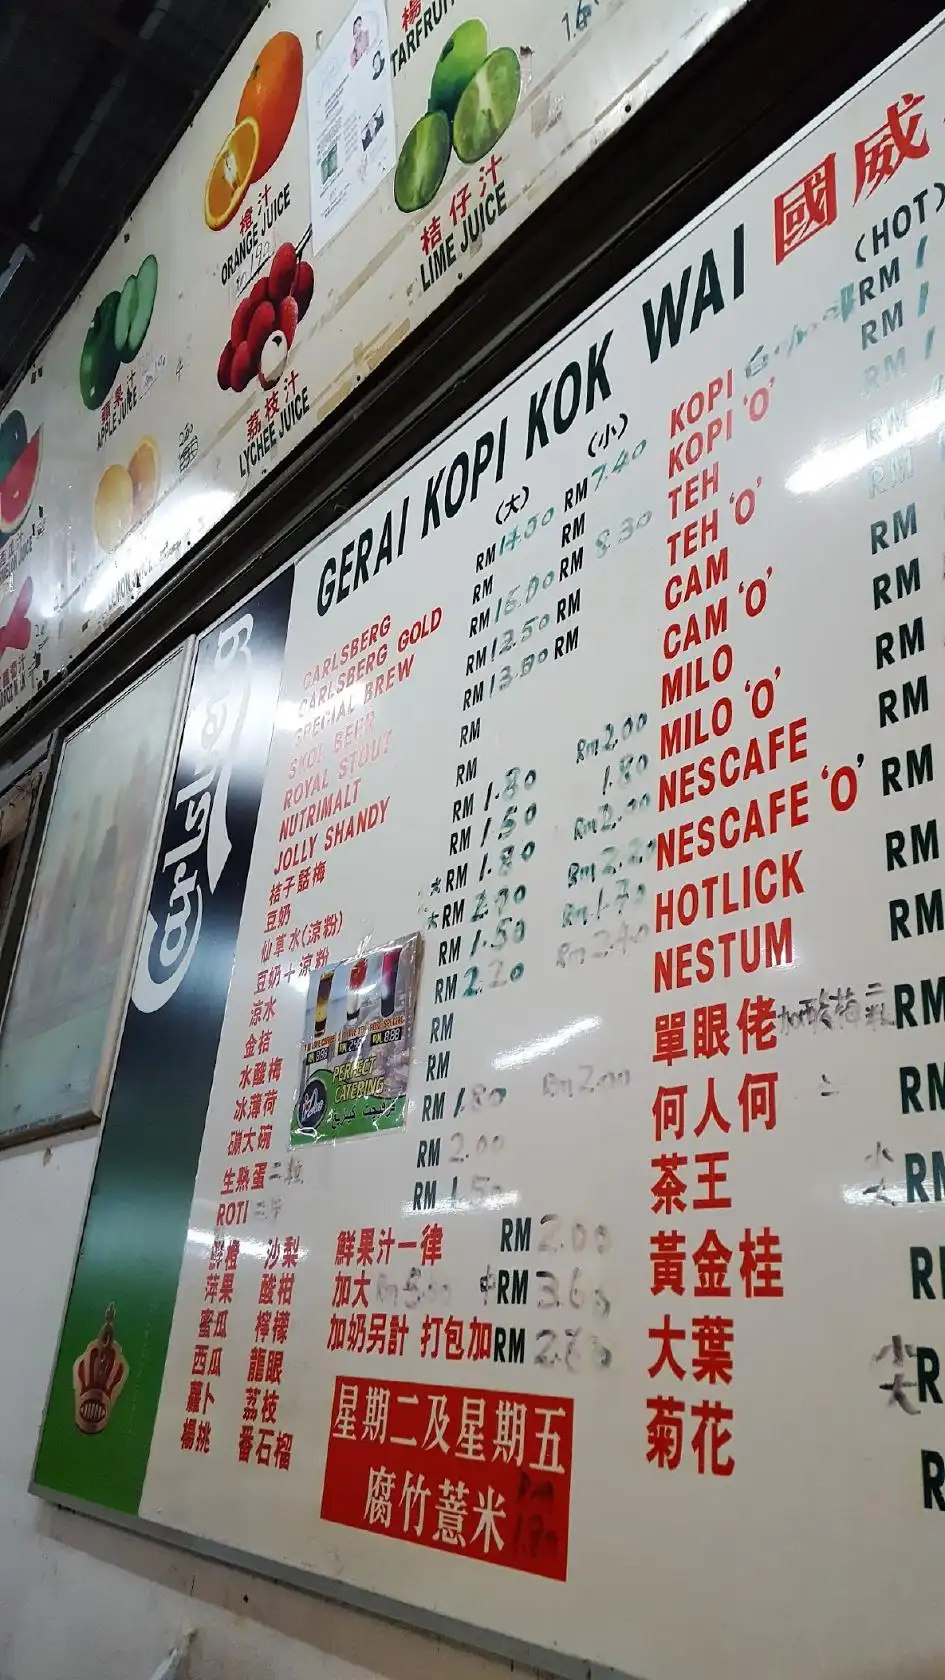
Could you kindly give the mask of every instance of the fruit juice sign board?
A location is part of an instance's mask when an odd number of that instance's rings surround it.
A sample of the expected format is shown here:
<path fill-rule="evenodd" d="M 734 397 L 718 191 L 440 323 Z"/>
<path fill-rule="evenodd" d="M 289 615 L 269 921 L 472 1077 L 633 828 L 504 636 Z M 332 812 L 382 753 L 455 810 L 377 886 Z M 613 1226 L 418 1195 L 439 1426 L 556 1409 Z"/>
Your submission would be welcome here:
<path fill-rule="evenodd" d="M 702 0 L 671 0 L 656 10 L 632 0 L 585 1 L 555 13 L 535 0 L 522 0 L 513 17 L 494 0 L 471 10 L 439 0 L 354 8 L 334 0 L 314 10 L 302 0 L 274 0 L 254 27 L 166 165 L 0 417 L 0 723 L 87 648 L 229 512 L 581 163 L 593 146 L 665 81 L 723 16 Z M 343 114 L 337 171 L 327 139 L 333 88 Z M 341 44 L 349 42 L 347 75 L 337 81 Z M 374 44 L 351 66 L 357 36 Z"/>
<path fill-rule="evenodd" d="M 307 76 L 307 87 L 314 246 L 317 252 L 347 225 L 395 166 L 397 156 L 392 79 L 386 10 L 382 5 L 365 6 L 356 4 Z"/>
<path fill-rule="evenodd" d="M 42 574 L 43 590 L 51 588 L 51 570 L 46 533 L 46 511 L 38 493 L 43 454 L 43 425 L 38 415 L 34 391 L 17 393 L 17 405 L 10 405 L 0 421 L 0 718 L 22 705 L 33 691 L 36 676 L 48 656 L 49 626 L 40 608 L 36 579 Z"/>
<path fill-rule="evenodd" d="M 260 608 L 248 601 L 207 644 L 220 728 L 194 721 L 164 842 L 145 975 L 128 1021 L 39 1450 L 35 1480 L 45 1491 L 416 1623 L 561 1672 L 788 1679 L 935 1672 L 943 1657 L 939 1586 L 945 1549 L 945 1439 L 939 1385 L 941 1020 L 941 565 L 943 361 L 933 274 L 945 169 L 945 25 L 938 24 L 683 234 L 275 581 L 291 591 L 275 690 L 245 714 L 262 731 L 234 861 L 225 916 L 197 850 L 189 896 L 168 903 L 188 810 L 198 825 L 253 670 Z M 344 1034 L 357 957 L 394 949 L 410 927 L 424 939 L 402 1128 L 293 1147 L 301 1045 Z"/>
<path fill-rule="evenodd" d="M 194 332 L 215 346 L 195 431 L 214 437 L 213 483 L 234 496 L 246 494 L 426 316 L 460 275 L 460 264 L 480 261 L 542 195 L 527 113 L 574 58 L 574 111 L 599 73 L 598 52 L 623 58 L 629 81 L 665 58 L 665 36 L 641 37 L 639 20 L 617 6 L 600 19 L 595 51 L 587 19 L 580 29 L 550 28 L 545 9 L 531 0 L 518 20 L 529 43 L 522 52 L 505 41 L 501 8 L 492 0 L 478 16 L 464 18 L 436 5 L 413 17 L 413 9 L 372 6 L 328 9 L 314 39 L 310 14 L 286 4 L 279 32 L 264 41 L 256 30 L 193 125 L 190 143 L 214 160 L 205 195 L 203 247 L 212 278 L 200 295 L 217 294 L 214 325 L 202 317 Z M 475 169 L 473 187 L 459 177 Z"/>
<path fill-rule="evenodd" d="M 41 388 L 49 450 L 47 467 L 54 508 L 63 489 L 67 506 L 52 518 L 47 547 L 56 559 L 56 575 L 45 604 L 61 627 L 60 642 L 76 655 L 189 546 L 201 528 L 190 498 L 183 495 L 177 400 L 183 386 L 186 360 L 178 339 L 177 301 L 188 279 L 187 236 L 175 207 L 178 182 L 172 168 L 166 168 L 146 195 L 43 354 Z"/>

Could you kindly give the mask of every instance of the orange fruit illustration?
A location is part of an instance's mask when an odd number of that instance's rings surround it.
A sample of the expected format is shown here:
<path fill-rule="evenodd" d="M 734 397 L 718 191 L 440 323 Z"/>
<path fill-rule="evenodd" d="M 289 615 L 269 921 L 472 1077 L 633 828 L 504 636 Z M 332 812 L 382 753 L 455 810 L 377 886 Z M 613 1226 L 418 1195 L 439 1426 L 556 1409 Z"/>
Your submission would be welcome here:
<path fill-rule="evenodd" d="M 93 516 L 95 532 L 101 548 L 111 553 L 119 547 L 135 524 L 133 482 L 127 469 L 120 465 L 112 465 L 103 473 L 96 491 Z"/>
<path fill-rule="evenodd" d="M 227 225 L 238 209 L 252 181 L 260 149 L 260 130 L 254 118 L 246 117 L 238 121 L 215 159 L 206 183 L 204 211 L 206 224 L 211 230 L 219 230 Z"/>
<path fill-rule="evenodd" d="M 128 464 L 128 472 L 131 479 L 133 491 L 133 509 L 135 524 L 148 516 L 155 504 L 160 481 L 160 463 L 157 445 L 154 439 L 149 436 L 140 441 Z"/>
<path fill-rule="evenodd" d="M 260 52 L 244 87 L 237 113 L 237 122 L 250 117 L 258 124 L 260 140 L 251 178 L 254 183 L 269 171 L 281 152 L 290 132 L 301 97 L 303 74 L 302 46 L 297 36 L 289 31 L 281 31 L 270 38 Z"/>

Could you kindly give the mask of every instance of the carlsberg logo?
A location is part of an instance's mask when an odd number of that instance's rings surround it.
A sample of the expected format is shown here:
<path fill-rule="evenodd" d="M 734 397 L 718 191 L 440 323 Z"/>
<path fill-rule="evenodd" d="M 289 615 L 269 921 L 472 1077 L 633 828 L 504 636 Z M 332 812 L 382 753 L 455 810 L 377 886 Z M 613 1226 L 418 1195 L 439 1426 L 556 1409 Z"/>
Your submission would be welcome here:
<path fill-rule="evenodd" d="M 157 1013 L 175 995 L 189 969 L 200 938 L 206 897 L 215 892 L 231 849 L 226 819 L 228 792 L 252 693 L 252 615 L 248 613 L 219 631 L 212 666 L 204 677 L 199 662 L 176 779 L 180 781 L 182 765 L 193 763 L 185 784 L 176 789 L 164 843 L 170 842 L 160 861 L 152 893 L 132 993 L 132 1003 L 144 1014 Z"/>

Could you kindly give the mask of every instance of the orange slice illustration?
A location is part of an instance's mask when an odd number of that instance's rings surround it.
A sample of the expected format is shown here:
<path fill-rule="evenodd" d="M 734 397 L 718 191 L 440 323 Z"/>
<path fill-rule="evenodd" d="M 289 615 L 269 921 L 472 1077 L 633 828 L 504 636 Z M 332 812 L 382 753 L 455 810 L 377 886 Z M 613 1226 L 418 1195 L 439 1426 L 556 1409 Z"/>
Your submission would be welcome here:
<path fill-rule="evenodd" d="M 245 117 L 239 121 L 228 137 L 213 163 L 206 185 L 204 209 L 206 225 L 213 230 L 219 230 L 228 224 L 240 206 L 251 182 L 259 151 L 260 141 L 259 125 L 254 117 Z"/>

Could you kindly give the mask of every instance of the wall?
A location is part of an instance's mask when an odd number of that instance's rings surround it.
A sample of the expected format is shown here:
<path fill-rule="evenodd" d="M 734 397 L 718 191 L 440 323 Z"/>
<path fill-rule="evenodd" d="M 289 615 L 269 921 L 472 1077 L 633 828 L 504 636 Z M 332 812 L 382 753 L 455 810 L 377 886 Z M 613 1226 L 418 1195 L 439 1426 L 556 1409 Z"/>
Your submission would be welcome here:
<path fill-rule="evenodd" d="M 44 1397 L 94 1158 L 98 1133 L 89 1133 L 0 1155 L 0 1315 L 6 1351 L 0 1388 L 0 1677 L 17 1680 L 146 1680 L 187 1627 L 198 1631 L 189 1670 L 194 1680 L 249 1680 L 263 1673 L 285 1680 L 422 1680 L 449 1671 L 450 1680 L 502 1680 L 509 1667 L 226 1567 L 207 1562 L 46 1505 L 27 1492 Z"/>

